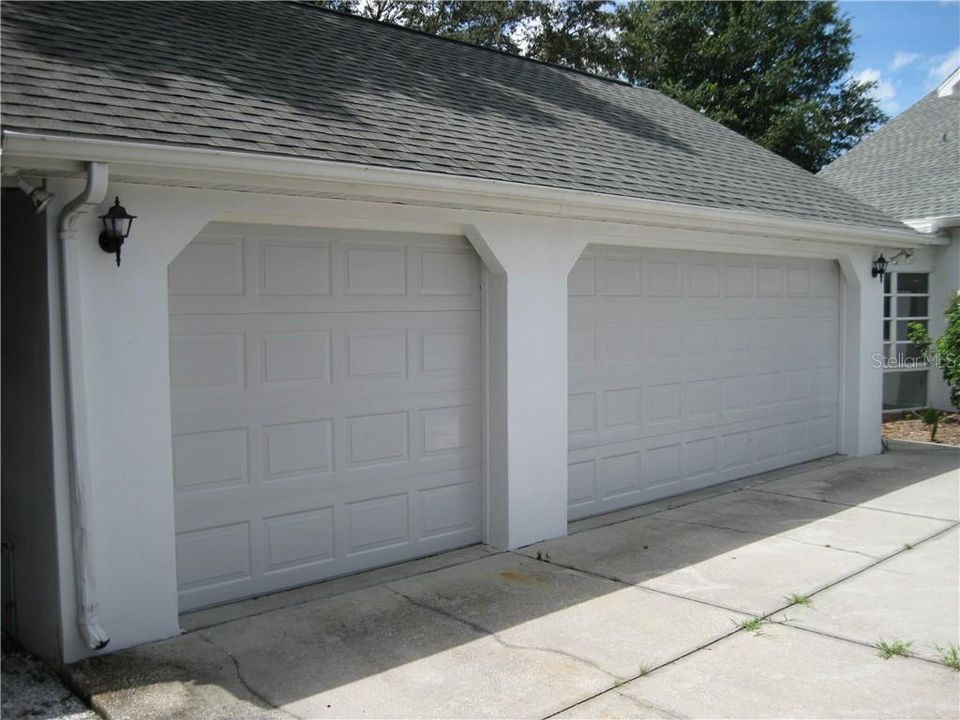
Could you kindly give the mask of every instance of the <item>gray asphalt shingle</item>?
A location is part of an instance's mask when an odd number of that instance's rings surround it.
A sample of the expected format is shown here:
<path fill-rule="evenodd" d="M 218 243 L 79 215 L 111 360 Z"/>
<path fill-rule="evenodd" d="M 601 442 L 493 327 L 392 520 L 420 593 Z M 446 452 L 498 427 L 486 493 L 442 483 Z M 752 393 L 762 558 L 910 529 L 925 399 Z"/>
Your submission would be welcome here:
<path fill-rule="evenodd" d="M 140 141 L 351 162 L 602 193 L 883 229 L 904 229 L 896 221 L 733 132 L 657 92 L 297 4 L 274 2 L 4 2 L 2 35 L 3 127 L 9 130 L 134 139 Z"/>
<path fill-rule="evenodd" d="M 918 220 L 939 216 L 960 215 L 960 95 L 941 97 L 931 93 L 821 171 L 820 176 L 851 194 L 902 220 Z"/>

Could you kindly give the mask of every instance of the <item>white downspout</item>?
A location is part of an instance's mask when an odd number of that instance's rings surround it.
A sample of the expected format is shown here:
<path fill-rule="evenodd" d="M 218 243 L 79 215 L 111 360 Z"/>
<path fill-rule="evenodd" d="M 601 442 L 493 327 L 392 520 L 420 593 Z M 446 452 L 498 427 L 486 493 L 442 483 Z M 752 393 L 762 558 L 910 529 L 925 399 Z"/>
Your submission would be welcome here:
<path fill-rule="evenodd" d="M 58 226 L 61 308 L 70 465 L 71 517 L 75 584 L 78 608 L 78 630 L 89 647 L 95 650 L 105 648 L 110 638 L 100 625 L 94 565 L 91 555 L 92 509 L 92 489 L 89 466 L 81 324 L 82 319 L 78 260 L 75 255 L 78 238 L 77 221 L 80 215 L 103 201 L 107 191 L 108 165 L 101 162 L 87 163 L 87 181 L 84 191 L 61 209 Z"/>

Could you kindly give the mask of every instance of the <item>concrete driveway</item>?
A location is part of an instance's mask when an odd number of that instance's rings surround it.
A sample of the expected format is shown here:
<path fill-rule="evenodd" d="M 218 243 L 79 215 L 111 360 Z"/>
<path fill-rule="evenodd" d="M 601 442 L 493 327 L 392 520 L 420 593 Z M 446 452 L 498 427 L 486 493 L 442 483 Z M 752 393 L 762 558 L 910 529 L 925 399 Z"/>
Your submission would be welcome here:
<path fill-rule="evenodd" d="M 183 636 L 68 667 L 71 682 L 108 718 L 560 717 L 725 718 L 779 717 L 956 718 L 960 712 L 960 674 L 946 665 L 939 649 L 958 646 L 960 451 L 931 445 L 896 443 L 889 454 L 858 460 L 830 458 L 694 494 L 575 523 L 569 537 L 506 553 L 480 546 L 182 617 Z M 907 643 L 908 656 L 881 657 L 875 643 Z"/>

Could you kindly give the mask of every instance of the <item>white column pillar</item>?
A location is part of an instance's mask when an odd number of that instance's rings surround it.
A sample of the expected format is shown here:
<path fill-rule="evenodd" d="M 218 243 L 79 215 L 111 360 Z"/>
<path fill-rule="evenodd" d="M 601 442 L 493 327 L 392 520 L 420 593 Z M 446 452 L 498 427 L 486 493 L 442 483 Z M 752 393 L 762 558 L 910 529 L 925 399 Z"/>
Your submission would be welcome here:
<path fill-rule="evenodd" d="M 498 547 L 513 548 L 566 534 L 567 522 L 567 275 L 587 243 L 551 226 L 517 221 L 474 225 L 464 229 L 486 264 L 485 306 L 487 334 L 487 415 L 486 419 L 488 496 L 487 541 Z"/>
<path fill-rule="evenodd" d="M 882 282 L 871 275 L 872 262 L 878 251 L 872 250 L 851 250 L 838 258 L 843 275 L 842 292 L 843 305 L 841 424 L 840 451 L 848 456 L 861 456 L 879 453 L 881 449 L 883 376 L 882 363 Z"/>

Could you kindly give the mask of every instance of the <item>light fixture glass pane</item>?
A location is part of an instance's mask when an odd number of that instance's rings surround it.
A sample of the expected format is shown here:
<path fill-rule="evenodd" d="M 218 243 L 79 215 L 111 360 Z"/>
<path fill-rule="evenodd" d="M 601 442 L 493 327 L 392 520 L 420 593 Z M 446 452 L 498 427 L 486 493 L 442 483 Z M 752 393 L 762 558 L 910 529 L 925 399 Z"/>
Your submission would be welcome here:
<path fill-rule="evenodd" d="M 924 273 L 897 273 L 897 294 L 912 293 L 924 294 L 928 293 L 928 274 Z"/>
<path fill-rule="evenodd" d="M 906 371 L 902 372 L 884 372 L 883 403 L 883 410 L 907 409 L 923 407 L 927 404 L 927 371 Z"/>

